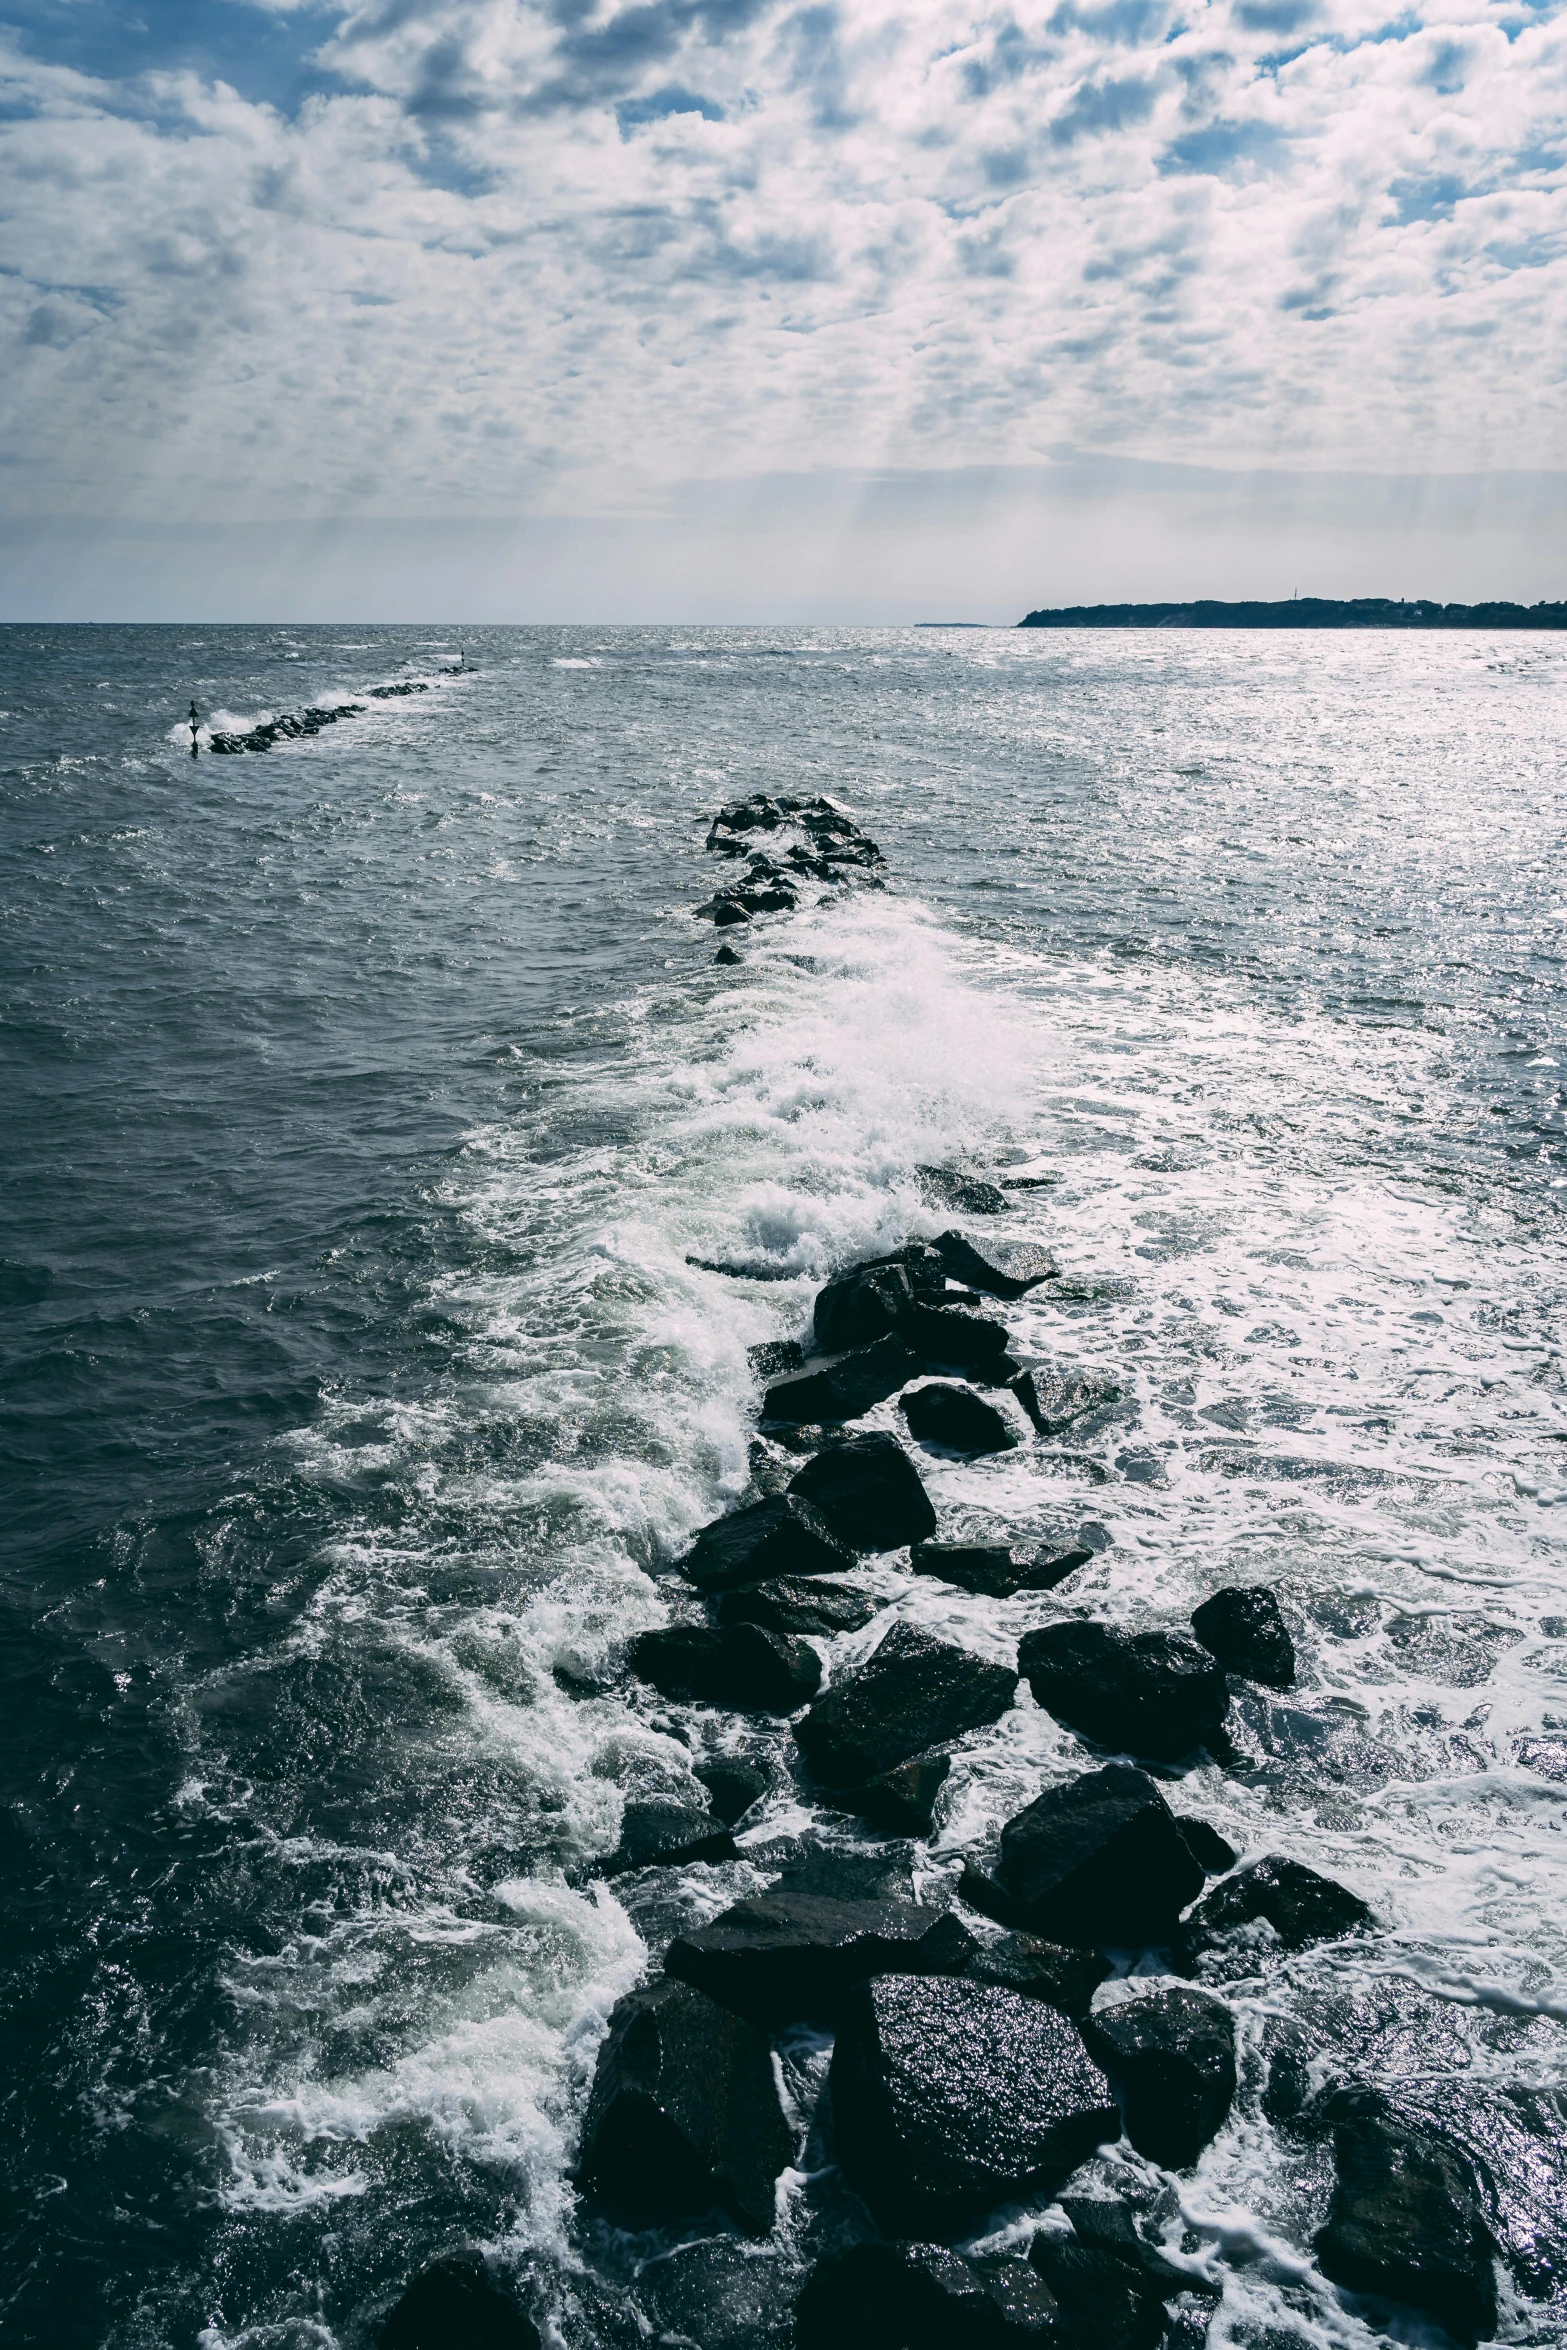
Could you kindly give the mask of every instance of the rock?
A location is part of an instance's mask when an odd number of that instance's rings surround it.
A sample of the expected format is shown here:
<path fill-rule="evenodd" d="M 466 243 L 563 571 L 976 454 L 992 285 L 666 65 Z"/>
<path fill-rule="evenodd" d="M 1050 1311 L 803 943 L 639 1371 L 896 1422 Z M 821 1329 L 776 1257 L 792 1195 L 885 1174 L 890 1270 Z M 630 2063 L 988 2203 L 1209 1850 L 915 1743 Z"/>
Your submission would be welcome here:
<path fill-rule="evenodd" d="M 719 1757 L 694 1766 L 694 1775 L 708 1790 L 714 1812 L 719 1819 L 732 1826 L 768 1792 L 774 1783 L 773 1774 L 762 1764 L 742 1758 Z"/>
<path fill-rule="evenodd" d="M 631 1669 L 665 1695 L 679 1702 L 704 1702 L 782 1714 L 791 1713 L 810 1699 L 821 1684 L 820 1657 L 802 1641 L 770 1632 L 755 1624 L 739 1623 L 719 1626 L 679 1625 L 646 1632 L 633 1643 Z"/>
<path fill-rule="evenodd" d="M 819 1344 L 830 1350 L 853 1347 L 894 1331 L 919 1299 L 940 1301 L 945 1289 L 945 1272 L 936 1252 L 918 1243 L 890 1255 L 854 1264 L 828 1282 L 818 1294 L 813 1307 L 813 1324 Z"/>
<path fill-rule="evenodd" d="M 824 1579 L 783 1578 L 767 1583 L 723 1593 L 717 1609 L 722 1624 L 748 1622 L 789 1637 L 812 1635 L 827 1637 L 861 1628 L 888 1603 L 845 1582 Z"/>
<path fill-rule="evenodd" d="M 710 1811 L 694 1805 L 655 1799 L 632 1799 L 624 1806 L 619 1847 L 597 1865 L 595 1873 L 606 1877 L 653 1865 L 675 1866 L 735 1858 L 735 1845 L 727 1823 Z"/>
<path fill-rule="evenodd" d="M 541 2337 L 533 2321 L 492 2276 L 486 2261 L 476 2250 L 450 2254 L 434 2262 L 409 2284 L 383 2325 L 379 2338 L 383 2350 L 448 2350 L 459 2341 L 466 2350 L 540 2350 Z"/>
<path fill-rule="evenodd" d="M 933 1753 L 913 1757 L 843 1796 L 846 1805 L 877 1826 L 893 1834 L 922 1837 L 929 1834 L 935 1802 L 951 1771 L 951 1757 L 945 1753 Z"/>
<path fill-rule="evenodd" d="M 1099 2196 L 1062 2196 L 1059 2207 L 1071 2223 L 1076 2239 L 1086 2248 L 1105 2253 L 1133 2269 L 1165 2298 L 1197 2288 L 1197 2281 L 1139 2235 L 1131 2213 L 1123 2202 Z"/>
<path fill-rule="evenodd" d="M 796 909 L 798 901 L 794 890 L 774 886 L 758 889 L 746 888 L 738 900 L 749 914 L 773 912 L 791 912 Z"/>
<path fill-rule="evenodd" d="M 1001 1886 L 1029 1925 L 1052 1940 L 1099 1947 L 1136 1948 L 1162 1944 L 1175 1934 L 1178 1912 L 1202 1889 L 1203 1875 L 1158 1787 L 1139 1770 L 1117 1764 L 1048 1789 L 1003 1827 L 998 1874 Z"/>
<path fill-rule="evenodd" d="M 695 910 L 697 917 L 712 920 L 718 928 L 748 923 L 750 918 L 744 906 L 732 898 L 714 898 Z"/>
<path fill-rule="evenodd" d="M 1019 1663 L 1039 1703 L 1054 1717 L 1087 1738 L 1111 1748 L 1168 1761 L 1178 1760 L 1199 1746 L 1213 1747 L 1220 1739 L 1229 1702 L 1228 1684 L 1217 1662 L 1188 1633 L 1160 1631 L 1129 1634 L 1098 1622 L 1070 1619 L 1030 1631 L 1021 1644 Z"/>
<path fill-rule="evenodd" d="M 1281 1689 L 1294 1685 L 1295 1663 L 1293 1644 L 1274 1595 L 1266 1585 L 1223 1588 L 1195 1610 L 1190 1621 L 1195 1634 L 1226 1671 Z"/>
<path fill-rule="evenodd" d="M 1029 2253 L 1030 2265 L 1040 2274 L 1063 2312 L 1071 2341 L 1087 2350 L 1155 2350 L 1164 2333 L 1165 2317 L 1161 2292 L 1115 2253 L 1043 2229 L 1034 2236 Z"/>
<path fill-rule="evenodd" d="M 949 1974 L 962 1967 L 975 1947 L 972 1936 L 955 1913 L 911 1903 L 838 1899 L 777 1887 L 738 1902 L 709 1924 L 676 1937 L 665 1956 L 666 1973 L 690 1983 L 735 2012 L 775 2026 L 808 2018 L 831 2019 L 850 1986 L 871 1974 Z"/>
<path fill-rule="evenodd" d="M 801 1497 L 788 1493 L 772 1496 L 719 1518 L 700 1531 L 679 1563 L 682 1573 L 702 1590 L 716 1591 L 784 1576 L 839 1574 L 857 1564 L 852 1551 L 834 1536 L 820 1515 Z"/>
<path fill-rule="evenodd" d="M 744 959 L 733 947 L 725 943 L 720 946 L 714 957 L 715 966 L 734 966 L 741 965 Z"/>
<path fill-rule="evenodd" d="M 979 1368 L 1004 1354 L 1009 1336 L 1003 1325 L 957 1307 L 947 1307 L 916 1300 L 900 1318 L 899 1333 L 930 1364 L 958 1369 Z"/>
<path fill-rule="evenodd" d="M 1228 2117 L 1236 2086 L 1234 2023 L 1230 2011 L 1214 2000 L 1182 1987 L 1174 1987 L 1098 2010 L 1083 2027 L 1087 2045 L 1120 2094 L 1127 2135 L 1138 2152 L 1167 2168 L 1184 2169 L 1194 2162 Z"/>
<path fill-rule="evenodd" d="M 1222 1935 L 1263 1921 L 1284 1950 L 1297 1951 L 1315 1943 L 1371 1930 L 1376 1923 L 1371 1909 L 1350 1890 L 1283 1855 L 1270 1855 L 1216 1884 L 1187 1919 L 1182 1939 L 1189 1957 L 1199 1954 Z"/>
<path fill-rule="evenodd" d="M 1005 1300 L 1017 1299 L 1042 1282 L 1058 1278 L 1059 1268 L 1048 1250 L 1034 1243 L 999 1240 L 971 1241 L 954 1229 L 938 1235 L 934 1243 L 949 1278 Z"/>
<path fill-rule="evenodd" d="M 927 1197 L 969 1214 L 1001 1214 L 1009 1211 L 1013 1204 L 997 1186 L 956 1169 L 923 1164 L 916 1166 L 915 1173 Z"/>
<path fill-rule="evenodd" d="M 814 1508 L 834 1539 L 857 1550 L 882 1551 L 921 1539 L 935 1532 L 935 1513 L 912 1461 L 892 1436 L 878 1432 L 839 1439 L 813 1456 L 792 1478 L 787 1493 Z"/>
<path fill-rule="evenodd" d="M 1065 1371 L 1038 1364 L 1010 1381 L 1011 1390 L 1040 1434 L 1051 1438 L 1064 1432 L 1078 1418 L 1119 1398 L 1120 1390 L 1114 1383 L 1098 1374 Z"/>
<path fill-rule="evenodd" d="M 1021 1996 L 1041 1999 L 1076 2022 L 1088 2013 L 1095 1990 L 1112 1972 L 1109 1962 L 1096 1952 L 1054 1944 L 1027 1933 L 1015 1932 L 978 1949 L 963 1970 L 967 1978 L 1010 1990 Z"/>
<path fill-rule="evenodd" d="M 909 1903 L 913 1901 L 913 1872 L 907 1856 L 885 1848 L 876 1851 L 802 1842 L 793 1853 L 779 1858 L 780 1875 L 774 1890 L 796 1892 L 840 1901 Z"/>
<path fill-rule="evenodd" d="M 601 2050 L 584 2125 L 581 2176 L 609 2202 L 638 2221 L 693 2217 L 718 2202 L 751 2234 L 769 2233 L 775 2217 L 774 2181 L 795 2150 L 783 2111 L 769 2044 L 763 2031 L 683 1983 L 667 1978 L 619 2001 Z"/>
<path fill-rule="evenodd" d="M 912 1546 L 910 1563 L 914 1572 L 935 1575 L 959 1588 L 987 1596 L 1004 1597 L 1020 1590 L 1049 1589 L 1095 1554 L 1088 1546 L 1078 1546 L 1062 1554 L 1052 1544 L 1033 1556 L 1020 1559 L 1009 1546 L 925 1541 Z"/>
<path fill-rule="evenodd" d="M 656 2327 L 652 2340 L 660 2345 L 700 2346 L 700 2350 L 792 2350 L 794 2316 L 789 2306 L 792 2280 L 787 2263 L 769 2246 L 764 2251 L 724 2234 L 682 2245 L 637 2264 L 636 2291 Z M 635 2350 L 650 2350 L 646 2335 L 635 2337 Z M 596 2341 L 592 2350 L 609 2350 Z"/>
<path fill-rule="evenodd" d="M 751 1368 L 760 1377 L 769 1377 L 803 1368 L 805 1360 L 804 1350 L 798 1341 L 765 1341 L 747 1348 L 747 1358 Z"/>
<path fill-rule="evenodd" d="M 819 2260 L 800 2296 L 795 2314 L 795 2350 L 1010 2350 L 1038 2344 L 1038 2350 L 1060 2350 L 1060 2311 L 1044 2282 L 1023 2261 L 976 2262 L 935 2244 L 865 2242 Z"/>
<path fill-rule="evenodd" d="M 1430 2313 L 1458 2340 L 1471 2343 L 1494 2334 L 1498 2319 L 1494 2244 L 1479 2185 L 1466 2156 L 1434 2130 L 1402 2116 L 1375 2090 L 1340 2090 L 1324 2101 L 1321 2115 L 1333 2128 L 1336 2183 L 1327 2221 L 1314 2240 L 1323 2273 L 1353 2292 L 1383 2297 Z"/>
<path fill-rule="evenodd" d="M 958 1886 L 959 1897 L 978 1912 L 1011 1929 L 1021 1930 L 1027 1923 L 1023 1906 L 1007 1893 L 996 1877 L 982 1868 L 969 1857 L 963 1861 Z"/>
<path fill-rule="evenodd" d="M 1107 2085 L 1074 2027 L 1044 2002 L 973 1981 L 885 1976 L 856 1986 L 846 1997 L 831 2062 L 830 2081 L 838 2153 L 846 2178 L 887 2230 L 954 2230 L 1002 2202 L 1055 2188 L 1099 2144 L 1120 2134 L 1120 2120 Z"/>
<path fill-rule="evenodd" d="M 893 1394 L 921 1372 L 920 1358 L 897 1337 L 890 1334 L 843 1356 L 825 1369 L 789 1380 L 769 1389 L 763 1401 L 762 1418 L 798 1423 L 827 1423 L 857 1418 Z"/>
<path fill-rule="evenodd" d="M 910 1389 L 900 1398 L 900 1409 L 916 1439 L 970 1454 L 987 1454 L 1015 1448 L 1019 1440 L 1000 1412 L 967 1389 L 940 1381 Z"/>
<path fill-rule="evenodd" d="M 1225 1838 L 1207 1822 L 1193 1815 L 1177 1814 L 1176 1821 L 1184 1840 L 1206 1875 L 1224 1874 L 1234 1866 L 1239 1856 Z"/>
<path fill-rule="evenodd" d="M 1000 1717 L 1014 1703 L 1016 1674 L 910 1625 L 896 1623 L 860 1670 L 829 1689 L 795 1727 L 795 1736 L 814 1774 L 830 1787 L 852 1787 L 875 1779 L 928 1748 L 945 1744 Z"/>
<path fill-rule="evenodd" d="M 1054 1589 L 1079 1567 L 1089 1562 L 1096 1554 L 1095 1546 L 1085 1542 L 1079 1542 L 1062 1549 L 1053 1544 L 1044 1546 L 1035 1555 L 1019 1588 L 1038 1589 Z"/>

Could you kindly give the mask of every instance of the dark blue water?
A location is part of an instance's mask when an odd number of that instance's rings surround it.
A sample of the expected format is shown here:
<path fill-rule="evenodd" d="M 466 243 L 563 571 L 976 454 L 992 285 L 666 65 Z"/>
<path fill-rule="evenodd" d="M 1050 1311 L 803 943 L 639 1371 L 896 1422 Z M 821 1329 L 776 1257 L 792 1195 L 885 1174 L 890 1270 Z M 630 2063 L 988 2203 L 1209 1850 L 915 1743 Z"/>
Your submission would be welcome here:
<path fill-rule="evenodd" d="M 579 1890 L 574 1864 L 613 1843 L 625 1790 L 688 1781 L 687 1749 L 631 1696 L 571 1693 L 662 1607 L 655 1571 L 684 1533 L 742 1487 L 752 1400 L 744 1344 L 801 1326 L 815 1277 L 854 1249 L 936 1226 L 912 1170 L 954 1156 L 1060 1175 L 1031 1211 L 1075 1279 L 1035 1339 L 1124 1381 L 1124 1404 L 1089 1436 L 1107 1590 L 1163 1619 L 1235 1568 L 1281 1581 L 1316 1630 L 1298 1734 L 1259 1720 L 1260 1778 L 1207 1791 L 1234 1842 L 1286 1817 L 1297 1850 L 1393 1900 L 1386 1966 L 1353 1995 L 1425 1999 L 1459 2067 L 1541 2095 L 1563 2086 L 1562 1790 L 1539 1761 L 1566 1728 L 1561 1370 L 1567 654 L 1549 640 L 486 631 L 457 640 L 437 630 L 9 629 L 0 633 L 0 977 L 4 1008 L 3 1453 L 4 2339 L 25 2344 L 359 2345 L 400 2280 L 453 2240 L 496 2243 L 545 2277 L 577 2258 L 567 2165 L 602 2016 L 677 1917 L 721 1908 L 744 1869 L 693 1871 L 679 1889 Z M 889 896 L 778 925 L 733 980 L 712 969 L 701 835 L 719 799 L 758 788 L 835 791 L 884 845 Z M 1071 1748 L 1044 1716 L 1019 1714 L 956 1773 L 935 1858 L 950 1867 Z M 1081 1499 L 1081 1466 L 1011 1457 L 931 1479 L 945 1524 L 1028 1526 Z M 1211 2150 L 1191 2210 L 1243 2212 L 1270 2243 L 1309 2244 L 1311 2193 L 1252 2139 Z M 405 680 L 431 687 L 258 757 L 189 757 L 178 721 L 190 697 L 220 727 Z M 999 1652 L 1043 1603 L 944 1602 L 883 1564 L 888 1595 Z M 1235 2323 L 1317 2340 L 1298 2292 L 1234 2274 Z M 741 1289 L 687 1267 L 686 1254 L 770 1256 L 797 1280 Z M 1547 2298 L 1516 2338 L 1561 2339 Z"/>

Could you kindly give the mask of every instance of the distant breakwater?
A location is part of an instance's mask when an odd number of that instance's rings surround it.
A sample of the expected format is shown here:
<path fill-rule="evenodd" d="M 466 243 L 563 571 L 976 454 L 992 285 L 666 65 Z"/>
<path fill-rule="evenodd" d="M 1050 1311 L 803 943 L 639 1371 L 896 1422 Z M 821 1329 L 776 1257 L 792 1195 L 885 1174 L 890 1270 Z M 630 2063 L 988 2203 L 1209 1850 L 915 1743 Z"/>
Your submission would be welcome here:
<path fill-rule="evenodd" d="M 207 748 L 214 754 L 235 754 L 267 751 L 281 741 L 312 737 L 333 724 L 363 714 L 367 703 L 420 694 L 432 690 L 427 682 L 403 682 L 368 689 L 363 700 L 333 705 L 310 706 L 301 712 L 284 712 L 245 731 L 212 731 Z"/>
<path fill-rule="evenodd" d="M 1206 599 L 1183 603 L 1114 604 L 1037 609 L 1016 625 L 1025 628 L 1179 628 L 1443 630 L 1454 629 L 1562 630 L 1567 627 L 1567 602 L 1539 603 L 1532 607 L 1509 602 L 1465 604 L 1366 598 L 1343 600 L 1307 597 L 1280 601 L 1221 601 Z"/>

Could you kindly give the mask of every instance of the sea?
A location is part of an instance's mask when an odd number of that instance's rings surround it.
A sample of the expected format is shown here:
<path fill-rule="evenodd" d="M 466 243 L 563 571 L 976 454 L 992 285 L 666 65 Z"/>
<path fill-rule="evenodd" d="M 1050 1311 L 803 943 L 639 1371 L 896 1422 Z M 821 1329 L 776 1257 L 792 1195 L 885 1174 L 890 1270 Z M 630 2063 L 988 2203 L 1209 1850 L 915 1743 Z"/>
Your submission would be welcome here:
<path fill-rule="evenodd" d="M 975 1462 L 921 1458 L 944 1535 L 1023 1542 L 1091 1522 L 1105 1543 L 1066 1591 L 981 1600 L 881 1556 L 858 1571 L 889 1609 L 821 1649 L 833 1680 L 907 1618 L 999 1659 L 1066 1605 L 1134 1626 L 1176 1624 L 1221 1584 L 1275 1585 L 1301 1660 L 1293 1692 L 1238 1689 L 1234 1764 L 1194 1766 L 1179 1795 L 1245 1854 L 1282 1850 L 1359 1891 L 1379 1931 L 1289 1959 L 1237 1997 L 1243 2082 L 1233 2118 L 1193 2170 L 1157 2182 L 1176 2242 L 1222 2293 L 1210 2340 L 1280 2350 L 1442 2338 L 1417 2317 L 1369 2317 L 1315 2268 L 1329 2174 L 1262 2110 L 1267 2049 L 1287 2026 L 1322 2079 L 1373 2078 L 1458 2131 L 1494 2193 L 1508 2342 L 1567 2342 L 1567 1263 L 1567 640 L 1526 634 L 188 626 L 0 630 L 0 986 L 4 1114 L 0 1699 L 1 2339 L 60 2350 L 365 2350 L 408 2277 L 455 2244 L 487 2246 L 573 2345 L 571 2282 L 597 2257 L 642 2307 L 644 2336 L 719 2350 L 787 2343 L 787 2291 L 710 2295 L 697 2327 L 656 2315 L 678 2236 L 608 2246 L 583 2226 L 572 2161 L 605 2018 L 674 1932 L 763 1883 L 781 1839 L 874 1840 L 785 1778 L 724 1863 L 600 1881 L 628 1794 L 691 1791 L 694 1759 L 789 1733 L 659 1701 L 620 1670 L 631 1636 L 666 1619 L 681 1545 L 745 1491 L 760 1388 L 747 1348 L 806 1333 L 815 1288 L 844 1263 L 959 1223 L 917 1173 L 933 1163 L 1015 1185 L 1005 1231 L 1050 1245 L 1062 1277 L 1004 1312 L 1021 1357 L 1104 1377 L 1118 1394 L 1062 1437 Z M 720 804 L 754 792 L 833 795 L 881 844 L 885 890 L 840 890 L 750 925 L 738 966 L 716 967 L 705 829 Z M 1084 1767 L 1083 1747 L 1024 1696 L 961 1749 L 916 1880 L 939 1893 L 1034 1793 Z M 210 736 L 357 699 L 359 714 L 261 751 L 214 756 Z M 794 2258 L 788 2214 L 773 2248 L 727 2247 L 730 2266 Z"/>

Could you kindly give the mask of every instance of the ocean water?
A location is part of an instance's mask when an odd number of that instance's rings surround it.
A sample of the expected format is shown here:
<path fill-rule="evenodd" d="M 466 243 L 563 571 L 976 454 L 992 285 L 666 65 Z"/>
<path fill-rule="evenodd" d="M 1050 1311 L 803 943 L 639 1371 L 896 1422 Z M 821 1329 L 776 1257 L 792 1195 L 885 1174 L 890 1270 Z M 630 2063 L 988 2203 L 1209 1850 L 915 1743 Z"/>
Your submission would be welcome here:
<path fill-rule="evenodd" d="M 692 1787 L 691 1762 L 738 1736 L 731 1717 L 656 1704 L 614 1674 L 628 1636 L 666 1616 L 669 1558 L 745 1486 L 757 1395 L 746 1346 L 804 1331 L 814 1287 L 839 1262 L 952 1222 L 919 1189 L 922 1162 L 1034 1176 L 1007 1228 L 1051 1243 L 1064 1280 L 1005 1312 L 1023 1353 L 1109 1374 L 1121 1397 L 1063 1438 L 975 1464 L 921 1462 L 945 1532 L 1019 1539 L 1093 1520 L 1111 1541 L 1066 1593 L 982 1602 L 879 1559 L 859 1571 L 892 1609 L 823 1651 L 838 1676 L 905 1615 L 999 1657 L 1066 1603 L 1165 1624 L 1226 1581 L 1276 1582 L 1302 1658 L 1296 1692 L 1238 1696 L 1239 1769 L 1192 1771 L 1181 1795 L 1244 1851 L 1287 1850 L 1361 1891 L 1380 1933 L 1306 1954 L 1235 1994 L 1245 2061 L 1235 2118 L 1173 2183 L 1112 2152 L 1224 2294 L 1211 2339 L 1284 2349 L 1378 2338 L 1312 2265 L 1327 2175 L 1262 2116 L 1257 2091 L 1271 2037 L 1295 2023 L 1326 2077 L 1347 2065 L 1441 2114 L 1489 2169 L 1509 2272 L 1504 2338 L 1567 2342 L 1567 1413 L 1563 1406 L 1567 646 L 1550 638 L 531 629 L 450 630 L 185 628 L 0 630 L 0 877 L 5 1145 L 0 1769 L 5 2197 L 0 2333 L 8 2344 L 360 2350 L 405 2278 L 458 2241 L 497 2246 L 571 2330 L 585 2251 L 656 2306 L 659 2244 L 585 2237 L 568 2171 L 603 2019 L 677 1924 L 717 1913 L 812 1816 L 800 1788 L 781 1790 L 734 1864 L 592 1885 L 628 1792 Z M 758 925 L 738 971 L 714 968 L 703 832 L 719 800 L 761 789 L 834 793 L 882 843 L 889 889 Z M 1016 1712 L 966 1743 L 920 1866 L 934 1883 L 1083 1751 L 1023 1694 Z M 230 729 L 393 682 L 430 686 L 261 755 L 190 758 L 181 712 Z M 776 2311 L 737 2319 L 716 2299 L 702 2350 L 779 2340 Z M 761 1263 L 782 1278 L 747 1283 L 691 1267 L 689 1255 Z M 802 2182 L 773 2258 L 809 2248 Z"/>

